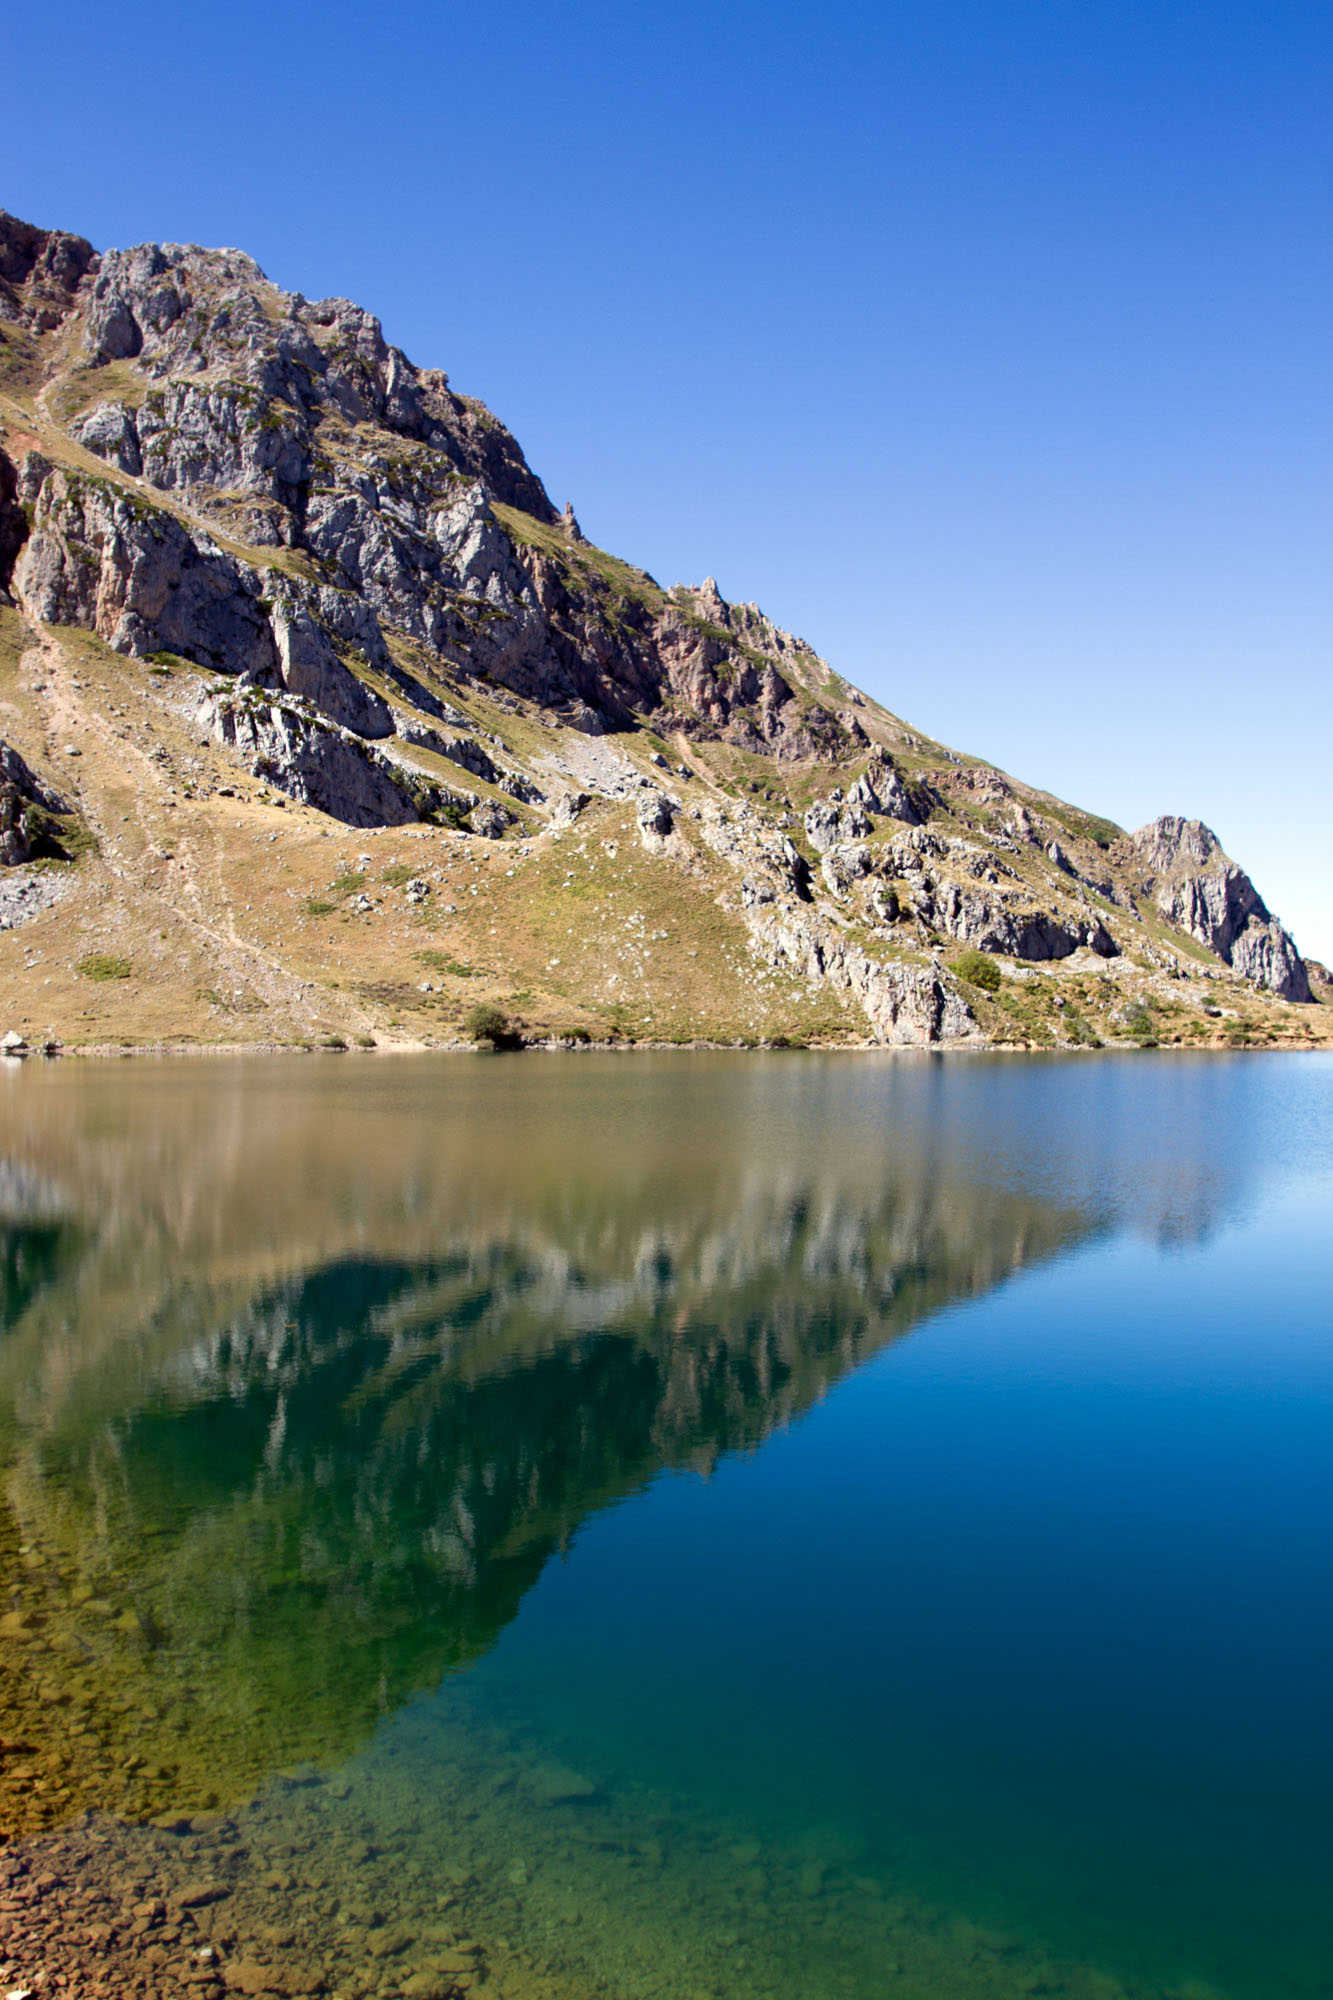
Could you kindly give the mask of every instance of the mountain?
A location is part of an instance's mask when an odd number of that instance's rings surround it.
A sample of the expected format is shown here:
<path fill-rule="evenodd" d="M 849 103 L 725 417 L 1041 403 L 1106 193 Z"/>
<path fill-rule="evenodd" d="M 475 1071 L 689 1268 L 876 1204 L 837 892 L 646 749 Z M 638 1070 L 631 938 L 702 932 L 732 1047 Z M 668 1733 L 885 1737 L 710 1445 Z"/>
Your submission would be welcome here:
<path fill-rule="evenodd" d="M 938 743 L 868 698 L 753 605 L 727 603 L 713 584 L 671 587 L 587 542 L 570 507 L 558 511 L 506 427 L 438 370 L 413 366 L 359 306 L 282 292 L 241 251 L 149 244 L 110 253 L 0 215 L 0 1006 L 18 1033 L 73 1043 L 450 1042 L 486 1002 L 529 1039 L 1013 1044 L 1326 1040 L 1328 985 L 1199 821 L 1164 818 L 1133 835 Z"/>

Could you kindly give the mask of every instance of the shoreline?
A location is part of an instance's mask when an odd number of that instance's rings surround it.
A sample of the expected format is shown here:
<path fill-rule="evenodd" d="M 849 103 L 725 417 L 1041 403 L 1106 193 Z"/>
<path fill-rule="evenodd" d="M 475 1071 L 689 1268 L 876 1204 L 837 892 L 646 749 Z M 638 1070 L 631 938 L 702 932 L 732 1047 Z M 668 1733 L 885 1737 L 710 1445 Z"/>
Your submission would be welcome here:
<path fill-rule="evenodd" d="M 53 1047 L 0 1050 L 0 1063 L 15 1069 L 29 1060 L 39 1065 L 67 1060 L 121 1061 L 141 1058 L 214 1060 L 242 1057 L 369 1057 L 571 1055 L 615 1054 L 864 1055 L 980 1057 L 991 1056 L 1070 1056 L 1180 1054 L 1328 1053 L 1333 1042 L 1264 1034 L 1256 1037 L 1216 1038 L 1206 1042 L 1121 1039 L 1088 1043 L 981 1042 L 971 1038 L 930 1043 L 888 1043 L 871 1040 L 817 1042 L 620 1039 L 603 1041 L 535 1040 L 504 1049 L 468 1040 L 421 1042 L 378 1040 L 369 1046 L 352 1041 L 260 1041 L 205 1044 L 191 1041 L 60 1043 Z"/>

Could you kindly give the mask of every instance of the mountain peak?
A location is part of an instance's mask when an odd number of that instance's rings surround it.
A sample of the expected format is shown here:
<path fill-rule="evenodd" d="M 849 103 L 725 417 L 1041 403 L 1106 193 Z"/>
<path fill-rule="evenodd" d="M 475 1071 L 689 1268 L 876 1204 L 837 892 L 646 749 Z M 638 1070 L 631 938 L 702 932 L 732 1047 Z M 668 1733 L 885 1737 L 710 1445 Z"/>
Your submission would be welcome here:
<path fill-rule="evenodd" d="M 1113 1035 L 1140 987 L 1203 1008 L 1203 979 L 1300 1002 L 1311 994 L 1296 948 L 1201 822 L 1163 818 L 1133 837 L 924 736 L 860 692 L 754 605 L 727 601 L 714 578 L 664 591 L 646 571 L 588 543 L 569 503 L 559 512 L 513 436 L 490 410 L 385 341 L 379 319 L 352 301 L 282 292 L 244 251 L 152 242 L 99 255 L 82 238 L 0 218 L 0 588 L 6 592 L 15 758 L 7 812 L 30 867 L 59 793 L 87 851 L 120 883 L 132 929 L 155 898 L 198 944 L 202 852 L 227 853 L 252 814 L 286 813 L 265 883 L 286 1010 L 308 1011 L 293 955 L 306 918 L 278 922 L 283 874 L 347 827 L 428 840 L 438 869 L 414 876 L 413 926 L 447 940 L 404 965 L 398 946 L 370 949 L 356 991 L 399 994 L 437 987 L 409 977 L 427 959 L 469 967 L 480 957 L 494 996 L 531 992 L 548 1022 L 572 1015 L 581 1032 L 1079 1042 Z M 465 854 L 518 884 L 482 944 L 445 878 Z M 130 827 L 162 814 L 195 831 L 183 842 L 152 836 L 182 887 L 135 890 Z M 598 917 L 543 890 L 561 840 L 608 883 Z M 605 927 L 627 899 L 660 907 L 659 944 L 628 961 Z M 441 975 L 453 1022 L 473 972 Z M 349 922 L 353 913 L 313 884 L 308 906 Z M 248 800 L 229 833 L 206 801 Z M 339 964 L 337 932 L 322 942 L 317 962 Z M 122 810 L 130 743 L 133 813 Z M 65 921 L 44 903 L 33 925 Z"/>

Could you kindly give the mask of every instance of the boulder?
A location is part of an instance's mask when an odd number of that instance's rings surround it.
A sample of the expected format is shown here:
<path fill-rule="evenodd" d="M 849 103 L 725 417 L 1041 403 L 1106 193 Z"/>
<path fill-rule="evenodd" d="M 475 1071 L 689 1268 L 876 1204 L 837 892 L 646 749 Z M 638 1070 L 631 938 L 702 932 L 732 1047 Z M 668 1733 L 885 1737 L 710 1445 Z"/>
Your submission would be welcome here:
<path fill-rule="evenodd" d="M 592 802 L 589 793 L 579 791 L 564 792 L 556 802 L 549 819 L 549 826 L 553 829 L 562 829 L 572 825 L 575 821 Z"/>
<path fill-rule="evenodd" d="M 652 849 L 657 847 L 672 833 L 676 808 L 674 802 L 666 795 L 653 789 L 646 789 L 639 798 L 636 807 L 636 818 L 639 835 L 644 846 Z"/>
<path fill-rule="evenodd" d="M 861 804 L 855 800 L 831 799 L 814 803 L 804 815 L 805 832 L 812 846 L 821 853 L 838 844 L 848 843 L 863 839 L 872 832 L 872 824 Z"/>
<path fill-rule="evenodd" d="M 484 838 L 497 840 L 502 838 L 508 826 L 513 823 L 513 816 L 495 801 L 483 800 L 467 815 L 469 827 Z"/>
<path fill-rule="evenodd" d="M 920 816 L 901 778 L 886 755 L 876 757 L 848 791 L 848 800 L 874 813 L 891 818 L 909 826 L 920 825 Z"/>
<path fill-rule="evenodd" d="M 821 875 L 826 887 L 833 896 L 840 900 L 845 898 L 855 884 L 873 872 L 874 864 L 870 851 L 863 845 L 855 844 L 850 846 L 831 848 L 822 856 Z"/>

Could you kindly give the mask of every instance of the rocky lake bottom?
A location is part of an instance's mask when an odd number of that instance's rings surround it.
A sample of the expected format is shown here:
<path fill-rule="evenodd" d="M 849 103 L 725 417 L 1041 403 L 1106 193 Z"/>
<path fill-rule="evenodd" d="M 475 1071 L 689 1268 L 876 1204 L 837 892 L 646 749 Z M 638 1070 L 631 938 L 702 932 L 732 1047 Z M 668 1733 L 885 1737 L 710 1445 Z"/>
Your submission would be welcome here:
<path fill-rule="evenodd" d="M 1314 2000 L 1326 1993 L 1333 1643 L 1333 1326 L 1328 1315 L 1333 1063 L 1319 1055 L 947 1059 L 781 1055 L 428 1059 L 314 1072 L 300 1061 L 13 1066 L 0 1077 L 0 1988 L 34 1994 L 344 1996 L 349 2000 L 1017 2000 Z"/>

